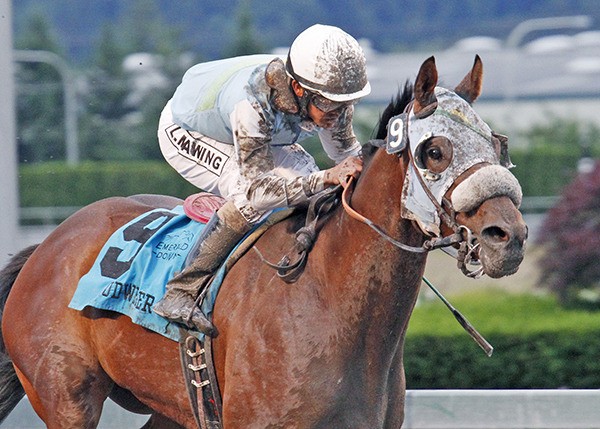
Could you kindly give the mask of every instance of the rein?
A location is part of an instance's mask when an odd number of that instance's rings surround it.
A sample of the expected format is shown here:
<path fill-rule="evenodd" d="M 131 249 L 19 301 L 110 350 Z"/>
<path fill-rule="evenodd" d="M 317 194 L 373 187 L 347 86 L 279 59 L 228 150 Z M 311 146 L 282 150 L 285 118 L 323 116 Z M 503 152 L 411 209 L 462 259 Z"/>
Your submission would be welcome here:
<path fill-rule="evenodd" d="M 473 271 L 469 270 L 468 266 L 473 260 L 473 255 L 480 244 L 473 244 L 472 233 L 468 227 L 457 224 L 454 220 L 439 204 L 431 194 L 423 182 L 422 185 L 428 196 L 434 204 L 441 218 L 448 226 L 454 230 L 454 233 L 448 236 L 439 238 L 437 237 L 425 241 L 421 247 L 411 246 L 398 241 L 393 238 L 380 227 L 372 221 L 354 210 L 350 205 L 348 193 L 352 193 L 354 178 L 349 176 L 349 180 L 343 185 L 344 189 L 342 193 L 342 204 L 347 214 L 354 219 L 364 223 L 393 245 L 403 250 L 415 253 L 424 253 L 436 249 L 440 249 L 458 261 L 458 266 L 467 277 L 478 278 L 483 274 L 483 268 L 481 267 Z M 449 247 L 456 244 L 460 246 L 458 250 Z"/>
<path fill-rule="evenodd" d="M 307 260 L 308 254 L 312 248 L 317 235 L 317 228 L 319 220 L 336 206 L 337 200 L 337 195 L 340 185 L 332 188 L 325 190 L 311 198 L 307 211 L 305 226 L 301 228 L 296 232 L 295 239 L 295 244 L 288 254 L 284 255 L 278 263 L 274 263 L 270 262 L 265 258 L 257 247 L 253 246 L 254 250 L 263 263 L 277 271 L 277 275 L 287 283 L 294 283 L 302 273 Z M 293 254 L 296 260 L 293 263 L 289 253 Z"/>
<path fill-rule="evenodd" d="M 459 225 L 444 211 L 447 218 L 451 219 L 456 228 L 454 234 L 443 238 L 434 238 L 424 242 L 421 247 L 416 247 L 407 245 L 396 240 L 391 237 L 369 219 L 358 213 L 350 206 L 348 193 L 351 192 L 354 177 L 349 177 L 348 181 L 343 185 L 344 189 L 342 193 L 342 205 L 349 216 L 367 225 L 389 242 L 395 246 L 404 250 L 416 253 L 423 253 L 438 248 L 442 248 L 456 244 L 460 244 L 457 259 L 462 270 L 468 276 L 474 276 L 471 274 L 481 272 L 482 269 L 472 272 L 466 273 L 464 268 L 469 261 L 472 253 L 477 247 L 470 244 L 472 234 L 470 230 L 463 225 Z M 493 347 L 473 326 L 434 286 L 427 278 L 423 277 L 422 279 L 442 301 L 452 313 L 458 322 L 484 351 L 489 358 L 493 352 Z M 443 210 L 438 204 L 435 206 Z M 463 231 L 466 235 L 466 238 L 463 237 Z M 432 199 L 434 197 L 428 193 Z M 438 202 L 433 199 L 434 203 Z"/>
<path fill-rule="evenodd" d="M 424 242 L 422 246 L 418 247 L 407 245 L 396 240 L 386 233 L 382 228 L 378 226 L 372 221 L 354 210 L 350 205 L 348 193 L 353 189 L 352 185 L 355 180 L 351 176 L 344 186 L 343 184 L 344 189 L 342 195 L 342 205 L 349 216 L 365 224 L 371 228 L 386 240 L 395 246 L 403 250 L 415 253 L 424 253 L 436 249 L 462 243 L 466 241 L 462 232 L 466 232 L 467 236 L 471 235 L 470 230 L 466 227 L 458 224 L 454 234 L 441 238 L 433 238 Z"/>
<path fill-rule="evenodd" d="M 336 195 L 340 187 L 344 187 L 341 197 L 342 207 L 350 217 L 370 227 L 387 241 L 400 249 L 415 253 L 424 253 L 439 248 L 445 248 L 454 244 L 461 244 L 456 257 L 462 270 L 467 276 L 474 277 L 480 273 L 482 269 L 470 273 L 465 267 L 478 245 L 473 245 L 472 232 L 465 225 L 459 225 L 444 211 L 445 215 L 442 219 L 451 219 L 455 229 L 455 233 L 443 238 L 433 238 L 424 242 L 421 247 L 409 246 L 394 239 L 372 221 L 359 213 L 351 207 L 349 194 L 353 191 L 354 178 L 350 176 L 345 183 L 330 189 L 312 199 L 307 212 L 306 225 L 297 232 L 295 245 L 291 252 L 298 256 L 294 263 L 287 254 L 277 263 L 269 262 L 254 245 L 253 248 L 263 263 L 277 271 L 277 275 L 287 283 L 294 283 L 301 274 L 305 266 L 308 253 L 312 247 L 317 233 L 316 229 L 318 221 L 321 215 L 328 212 L 336 203 Z M 471 324 L 424 276 L 422 279 L 445 304 L 460 324 L 489 357 L 493 351 L 493 347 L 487 341 Z M 444 210 L 438 203 L 439 210 Z"/>

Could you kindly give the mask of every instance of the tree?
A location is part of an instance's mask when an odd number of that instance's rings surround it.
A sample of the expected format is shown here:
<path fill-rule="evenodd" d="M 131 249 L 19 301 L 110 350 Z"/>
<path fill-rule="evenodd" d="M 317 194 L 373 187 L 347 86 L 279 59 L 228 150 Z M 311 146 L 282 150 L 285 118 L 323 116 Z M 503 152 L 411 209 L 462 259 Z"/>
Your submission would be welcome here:
<path fill-rule="evenodd" d="M 549 211 L 541 228 L 539 243 L 545 246 L 546 252 L 540 262 L 542 270 L 541 282 L 556 294 L 563 305 L 580 305 L 600 309 L 600 228 L 600 161 L 596 161 L 592 171 L 582 173 L 565 188 L 558 203 Z"/>
<path fill-rule="evenodd" d="M 195 58 L 191 55 L 185 53 L 187 44 L 182 43 L 179 30 L 163 21 L 161 17 L 160 8 L 156 0 L 135 0 L 131 6 L 131 10 L 121 28 L 127 28 L 130 35 L 128 47 L 130 53 L 149 53 L 151 62 L 145 76 L 153 75 L 156 83 L 150 88 L 142 89 L 136 88 L 136 81 L 139 77 L 134 70 L 127 77 L 130 90 L 137 91 L 136 97 L 130 97 L 130 107 L 135 111 L 135 115 L 129 115 L 123 123 L 124 130 L 128 133 L 130 149 L 143 159 L 163 159 L 158 145 L 157 134 L 158 121 L 163 108 L 174 92 L 186 69 L 193 64 Z"/>
<path fill-rule="evenodd" d="M 265 53 L 263 44 L 256 37 L 253 23 L 253 19 L 250 0 L 240 0 L 237 9 L 235 23 L 235 32 L 234 41 L 228 53 L 228 56 L 237 56 L 261 53 Z"/>
<path fill-rule="evenodd" d="M 81 124 L 84 131 L 83 144 L 86 159 L 100 160 L 162 159 L 156 135 L 159 116 L 167 101 L 171 97 L 185 70 L 193 60 L 184 54 L 177 30 L 162 22 L 156 0 L 136 0 L 127 4 L 128 12 L 116 25 L 105 25 L 96 47 L 93 65 L 87 75 L 88 88 L 86 96 L 86 110 Z"/>
<path fill-rule="evenodd" d="M 65 154 L 64 113 L 64 100 L 63 87 L 60 75 L 54 67 L 48 64 L 35 62 L 18 63 L 16 78 L 16 92 L 18 153 L 20 162 L 37 162 L 64 158 Z M 15 40 L 15 48 L 25 50 L 39 50 L 52 52 L 62 56 L 62 51 L 55 34 L 44 13 L 40 10 L 34 10 L 29 17 L 20 38 Z"/>
<path fill-rule="evenodd" d="M 129 91 L 125 74 L 123 68 L 123 62 L 126 52 L 125 47 L 118 41 L 119 37 L 113 25 L 104 25 L 95 53 L 93 64 L 87 72 L 88 89 L 84 97 L 86 109 L 81 120 L 81 137 L 82 154 L 84 159 L 99 160 L 122 158 L 126 159 L 132 156 L 131 152 L 123 150 L 126 145 L 128 137 L 122 125 L 123 118 L 133 110 L 126 104 Z"/>

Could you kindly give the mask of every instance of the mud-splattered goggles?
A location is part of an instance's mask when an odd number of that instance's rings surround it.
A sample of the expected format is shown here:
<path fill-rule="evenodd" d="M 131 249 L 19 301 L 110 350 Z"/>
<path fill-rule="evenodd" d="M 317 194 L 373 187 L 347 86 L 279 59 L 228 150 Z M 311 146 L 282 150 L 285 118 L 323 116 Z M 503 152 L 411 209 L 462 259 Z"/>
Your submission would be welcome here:
<path fill-rule="evenodd" d="M 357 101 L 339 102 L 333 101 L 328 99 L 317 93 L 309 92 L 309 102 L 322 112 L 327 113 L 342 109 L 354 104 Z"/>

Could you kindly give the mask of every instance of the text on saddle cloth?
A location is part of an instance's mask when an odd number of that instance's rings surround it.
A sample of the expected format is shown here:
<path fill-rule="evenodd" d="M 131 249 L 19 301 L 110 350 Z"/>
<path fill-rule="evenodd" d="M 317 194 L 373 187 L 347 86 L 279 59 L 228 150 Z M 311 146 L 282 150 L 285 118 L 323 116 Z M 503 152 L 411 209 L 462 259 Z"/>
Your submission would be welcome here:
<path fill-rule="evenodd" d="M 133 322 L 176 341 L 181 337 L 179 327 L 163 318 L 152 311 L 153 304 L 159 301 L 164 294 L 167 281 L 184 268 L 186 259 L 205 226 L 204 223 L 194 221 L 184 214 L 183 206 L 178 206 L 172 210 L 157 209 L 144 213 L 114 232 L 103 247 L 89 272 L 81 278 L 76 291 L 69 305 L 72 309 L 81 310 L 88 306 L 117 312 L 129 316 Z M 204 300 L 200 305 L 205 315 L 212 313 L 214 301 L 225 275 L 226 267 L 225 262 L 216 273 Z M 203 340 L 202 333 L 195 333 L 199 339 Z"/>

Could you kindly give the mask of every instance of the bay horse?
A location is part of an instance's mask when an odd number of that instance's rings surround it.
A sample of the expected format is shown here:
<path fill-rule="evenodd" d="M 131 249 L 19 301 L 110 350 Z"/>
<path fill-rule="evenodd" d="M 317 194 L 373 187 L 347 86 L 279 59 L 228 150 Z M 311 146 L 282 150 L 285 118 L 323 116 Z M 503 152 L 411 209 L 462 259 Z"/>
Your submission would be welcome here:
<path fill-rule="evenodd" d="M 437 86 L 437 70 L 433 56 L 423 63 L 414 83 L 383 112 L 376 139 L 384 147 L 364 146 L 365 168 L 346 204 L 368 222 L 361 222 L 340 205 L 334 208 L 319 232 L 303 272 L 295 283 L 287 284 L 253 252 L 247 252 L 229 271 L 216 300 L 213 320 L 220 333 L 213 341 L 213 354 L 223 406 L 223 428 L 397 428 L 403 425 L 405 386 L 403 347 L 408 322 L 417 298 L 430 243 L 442 243 L 431 231 L 439 218 L 439 237 L 463 237 L 462 242 L 447 241 L 455 247 L 466 243 L 472 259 L 480 259 L 484 273 L 495 278 L 514 273 L 523 259 L 527 228 L 518 209 L 520 187 L 498 179 L 507 164 L 504 144 L 474 112 L 470 104 L 480 95 L 483 71 L 480 57 L 454 92 Z M 17 253 L 0 274 L 0 304 L 3 308 L 0 376 L 0 422 L 26 393 L 35 411 L 49 428 L 96 428 L 105 398 L 109 397 L 129 411 L 151 414 L 145 428 L 196 427 L 181 373 L 178 343 L 132 323 L 127 316 L 88 307 L 80 312 L 67 307 L 80 278 L 88 272 L 106 240 L 120 226 L 155 207 L 172 208 L 182 201 L 161 195 L 108 198 L 85 207 L 63 222 L 40 244 Z M 297 214 L 271 227 L 254 245 L 267 260 L 278 260 L 291 247 L 302 216 Z"/>

